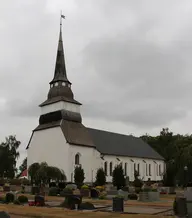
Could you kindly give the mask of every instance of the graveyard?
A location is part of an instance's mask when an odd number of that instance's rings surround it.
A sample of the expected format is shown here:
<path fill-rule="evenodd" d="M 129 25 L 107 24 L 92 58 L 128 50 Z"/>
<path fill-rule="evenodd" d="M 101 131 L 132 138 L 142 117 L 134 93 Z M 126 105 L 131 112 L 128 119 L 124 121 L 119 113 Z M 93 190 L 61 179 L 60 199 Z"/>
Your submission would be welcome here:
<path fill-rule="evenodd" d="M 5 211 L 11 215 L 11 217 L 17 216 L 22 217 L 82 217 L 86 216 L 95 217 L 142 217 L 173 217 L 173 204 L 176 194 L 174 193 L 170 194 L 161 192 L 163 188 L 158 188 L 158 192 L 159 196 L 158 199 L 145 199 L 139 194 L 142 193 L 147 192 L 147 188 L 142 187 L 144 190 L 137 194 L 134 187 L 124 188 L 119 190 L 111 185 L 91 187 L 84 185 L 83 188 L 87 190 L 87 192 L 79 190 L 75 184 L 68 184 L 59 195 L 53 193 L 56 187 L 47 188 L 45 187 L 42 194 L 42 190 L 36 190 L 36 195 L 32 195 L 33 189 L 37 189 L 37 187 L 26 186 L 24 192 L 23 187 L 15 186 L 10 187 L 6 186 L 2 187 L 0 194 L 0 211 Z M 71 198 L 71 205 L 67 205 L 66 200 Z M 183 191 L 178 189 L 177 192 L 180 193 Z M 123 203 L 123 209 L 121 204 L 119 202 Z M 38 203 L 34 204 L 36 200 Z"/>

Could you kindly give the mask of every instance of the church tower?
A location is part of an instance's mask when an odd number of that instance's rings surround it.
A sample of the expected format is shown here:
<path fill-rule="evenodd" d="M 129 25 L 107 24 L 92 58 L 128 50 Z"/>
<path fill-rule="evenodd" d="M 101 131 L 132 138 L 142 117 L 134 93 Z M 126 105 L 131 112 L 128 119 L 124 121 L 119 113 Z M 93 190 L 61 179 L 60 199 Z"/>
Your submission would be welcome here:
<path fill-rule="evenodd" d="M 95 147 L 92 141 L 87 128 L 82 124 L 82 120 L 80 110 L 81 103 L 75 100 L 73 92 L 71 88 L 72 83 L 68 79 L 66 69 L 62 36 L 62 26 L 60 23 L 60 29 L 54 75 L 50 83 L 49 82 L 50 86 L 47 98 L 44 102 L 39 105 L 41 109 L 41 114 L 39 118 L 39 124 L 33 131 L 27 147 L 27 160 L 28 167 L 32 164 L 36 162 L 40 163 L 43 162 L 47 162 L 48 165 L 57 167 L 63 170 L 67 177 L 68 181 L 72 181 L 72 174 L 74 170 L 75 162 L 75 157 L 82 152 L 79 151 L 83 148 L 89 148 L 94 149 Z"/>
<path fill-rule="evenodd" d="M 50 88 L 48 93 L 47 100 L 40 104 L 41 110 L 41 114 L 39 122 L 41 124 L 43 124 L 51 122 L 56 121 L 61 118 L 73 121 L 81 122 L 80 107 L 81 103 L 80 103 L 74 99 L 74 95 L 71 88 L 72 83 L 68 80 L 67 76 L 65 63 L 64 52 L 62 36 L 62 27 L 60 23 L 60 29 L 58 46 L 57 53 L 55 68 L 54 76 L 50 83 Z"/>

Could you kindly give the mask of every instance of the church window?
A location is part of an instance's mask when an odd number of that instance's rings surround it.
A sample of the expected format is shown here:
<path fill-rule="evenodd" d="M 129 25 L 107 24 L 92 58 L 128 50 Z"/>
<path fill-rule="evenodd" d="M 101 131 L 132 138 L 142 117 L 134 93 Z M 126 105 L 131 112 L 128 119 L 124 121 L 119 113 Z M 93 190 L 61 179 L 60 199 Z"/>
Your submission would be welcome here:
<path fill-rule="evenodd" d="M 158 169 L 159 167 L 157 163 L 156 167 L 156 171 L 157 177 L 159 174 Z"/>
<path fill-rule="evenodd" d="M 149 176 L 151 176 L 151 164 L 149 164 Z"/>
<path fill-rule="evenodd" d="M 75 165 L 79 165 L 80 163 L 80 156 L 81 155 L 77 154 L 75 156 Z"/>
<path fill-rule="evenodd" d="M 159 177 L 161 174 L 161 165 L 159 165 Z"/>
<path fill-rule="evenodd" d="M 65 82 L 62 82 L 62 86 L 65 86 Z"/>
<path fill-rule="evenodd" d="M 57 83 L 56 81 L 55 86 L 58 86 L 58 82 Z"/>
<path fill-rule="evenodd" d="M 124 175 L 127 176 L 127 163 L 125 163 L 124 168 Z"/>
<path fill-rule="evenodd" d="M 107 160 L 104 164 L 104 170 L 106 177 L 107 175 Z"/>
<path fill-rule="evenodd" d="M 110 163 L 110 176 L 112 176 L 113 172 L 113 165 L 111 161 Z"/>
<path fill-rule="evenodd" d="M 148 176 L 148 166 L 146 162 L 146 176 Z"/>
<path fill-rule="evenodd" d="M 140 164 L 138 163 L 137 167 L 137 171 L 140 176 Z"/>

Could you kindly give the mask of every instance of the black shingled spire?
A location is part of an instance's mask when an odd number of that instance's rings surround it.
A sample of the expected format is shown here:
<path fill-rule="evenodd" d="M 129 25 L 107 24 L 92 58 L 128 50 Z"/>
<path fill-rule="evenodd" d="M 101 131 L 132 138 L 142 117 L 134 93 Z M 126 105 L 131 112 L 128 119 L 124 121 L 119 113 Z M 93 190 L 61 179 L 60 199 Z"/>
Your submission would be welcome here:
<path fill-rule="evenodd" d="M 80 103 L 74 99 L 74 97 L 73 93 L 71 89 L 71 82 L 68 80 L 66 70 L 64 55 L 63 43 L 62 36 L 62 25 L 60 22 L 60 29 L 58 46 L 57 53 L 55 68 L 54 76 L 51 82 L 50 83 L 50 89 L 49 91 L 47 100 L 40 105 L 41 106 L 42 106 L 56 102 L 61 101 L 65 101 L 81 105 L 81 103 Z"/>
<path fill-rule="evenodd" d="M 70 84 L 71 84 L 67 77 L 66 70 L 64 54 L 63 44 L 62 35 L 62 24 L 60 24 L 60 28 L 59 39 L 57 53 L 55 68 L 54 77 L 52 81 L 49 83 L 52 84 L 55 82 L 61 81 L 66 82 Z"/>

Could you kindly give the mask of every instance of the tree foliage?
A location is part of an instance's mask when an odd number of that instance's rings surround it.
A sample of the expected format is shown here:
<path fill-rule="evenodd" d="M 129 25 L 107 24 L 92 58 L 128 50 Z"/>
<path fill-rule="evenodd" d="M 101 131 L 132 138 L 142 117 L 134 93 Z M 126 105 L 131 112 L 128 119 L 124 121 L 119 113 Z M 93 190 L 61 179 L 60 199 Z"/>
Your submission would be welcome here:
<path fill-rule="evenodd" d="M 74 180 L 76 185 L 80 188 L 83 184 L 83 182 L 85 178 L 84 170 L 80 167 L 82 166 L 77 166 L 76 168 L 75 166 L 74 175 Z"/>
<path fill-rule="evenodd" d="M 36 162 L 37 163 L 33 163 L 30 167 L 29 166 L 28 173 L 30 177 L 32 185 L 33 184 L 35 183 L 37 185 L 43 183 L 43 184 L 47 184 L 51 181 L 49 180 L 54 180 L 58 182 L 60 181 L 64 181 L 66 180 L 66 176 L 64 172 L 58 168 L 56 167 L 50 166 L 45 162 L 40 163 L 40 164 Z"/>
<path fill-rule="evenodd" d="M 19 142 L 16 138 L 16 136 L 12 136 L 6 137 L 5 142 L 2 142 L 0 145 L 0 158 L 1 162 L 0 167 L 0 177 L 11 178 L 13 178 L 14 177 L 16 172 L 17 172 L 16 164 L 19 157 L 19 154 L 18 149 L 20 145 L 20 140 Z"/>
<path fill-rule="evenodd" d="M 27 169 L 27 158 L 25 158 L 22 163 L 19 167 L 19 173 L 21 173 L 25 170 Z"/>
<path fill-rule="evenodd" d="M 99 168 L 97 171 L 96 175 L 96 179 L 95 184 L 98 186 L 102 186 L 106 184 L 106 175 L 103 169 L 104 168 Z"/>
<path fill-rule="evenodd" d="M 118 187 L 116 188 L 119 189 L 125 186 L 125 181 L 124 172 L 121 164 L 120 164 L 116 166 L 113 171 L 113 179 L 112 177 L 113 186 L 114 186 Z"/>
<path fill-rule="evenodd" d="M 186 166 L 188 166 L 188 174 L 189 178 L 188 179 L 192 181 L 192 174 L 189 172 L 192 172 L 192 135 L 185 135 L 175 134 L 175 135 L 167 128 L 163 128 L 159 135 L 158 136 L 154 136 L 146 135 L 140 137 L 146 142 L 153 148 L 163 157 L 165 158 L 166 168 L 166 172 L 164 176 L 163 174 L 163 180 L 165 184 L 173 184 L 177 181 L 176 180 L 182 183 L 183 178 L 184 168 Z"/>

